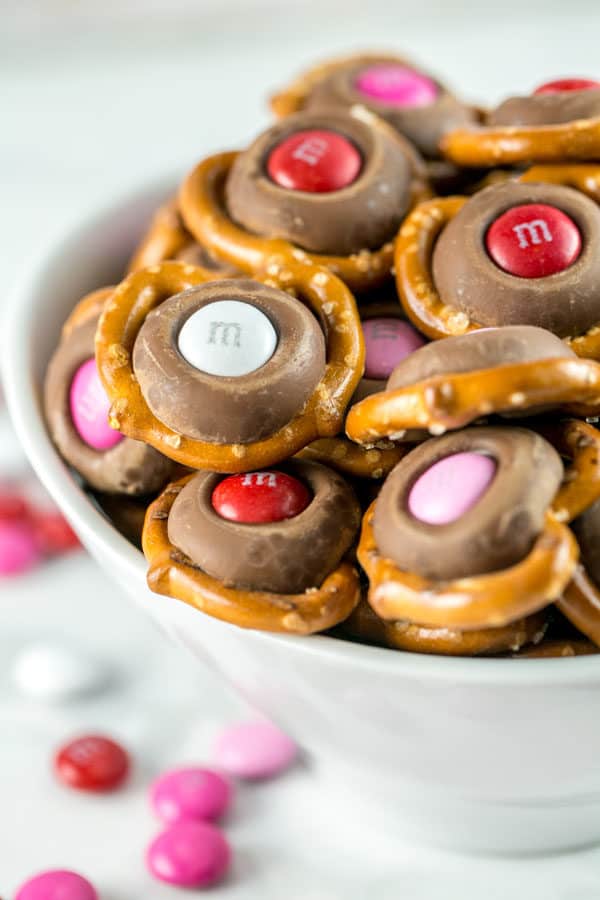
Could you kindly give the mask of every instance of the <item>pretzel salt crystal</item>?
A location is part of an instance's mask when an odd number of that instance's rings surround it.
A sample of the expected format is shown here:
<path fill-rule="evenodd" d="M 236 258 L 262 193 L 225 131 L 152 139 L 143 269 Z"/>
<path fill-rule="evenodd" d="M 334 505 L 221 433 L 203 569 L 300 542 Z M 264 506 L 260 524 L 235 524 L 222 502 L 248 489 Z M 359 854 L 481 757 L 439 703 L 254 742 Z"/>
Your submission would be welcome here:
<path fill-rule="evenodd" d="M 151 590 L 183 601 L 207 614 L 240 627 L 292 634 L 309 634 L 325 630 L 338 624 L 348 616 L 360 599 L 360 585 L 357 571 L 350 563 L 342 561 L 320 586 L 316 586 L 301 594 L 283 594 L 227 588 L 221 582 L 202 571 L 170 543 L 168 536 L 168 517 L 176 497 L 193 475 L 169 486 L 149 507 L 146 515 L 142 539 L 143 550 L 149 565 L 147 580 Z"/>
<path fill-rule="evenodd" d="M 315 266 L 290 263 L 263 281 L 283 290 L 296 290 L 320 320 L 325 332 L 328 362 L 323 377 L 303 410 L 290 422 L 271 436 L 251 444 L 216 444 L 194 439 L 173 431 L 154 416 L 145 400 L 133 370 L 132 353 L 137 335 L 147 315 L 169 297 L 197 285 L 214 280 L 214 273 L 202 268 L 175 262 L 166 262 L 158 266 L 132 273 L 116 289 L 100 320 L 96 337 L 96 351 L 100 375 L 112 404 L 110 413 L 111 425 L 129 436 L 150 444 L 172 459 L 192 468 L 226 472 L 238 472 L 267 467 L 288 457 L 319 437 L 335 435 L 341 429 L 346 407 L 361 376 L 364 363 L 364 345 L 354 298 L 345 285 L 329 272 Z"/>
<path fill-rule="evenodd" d="M 372 526 L 374 502 L 364 516 L 357 557 L 369 578 L 368 602 L 382 619 L 392 621 L 401 619 L 419 623 L 432 628 L 439 627 L 469 630 L 503 626 L 536 612 L 558 598 L 570 580 L 578 558 L 578 546 L 570 530 L 556 519 L 551 512 L 547 512 L 544 528 L 528 555 L 520 563 L 501 571 L 449 581 L 437 582 L 400 569 L 393 561 L 379 555 Z"/>

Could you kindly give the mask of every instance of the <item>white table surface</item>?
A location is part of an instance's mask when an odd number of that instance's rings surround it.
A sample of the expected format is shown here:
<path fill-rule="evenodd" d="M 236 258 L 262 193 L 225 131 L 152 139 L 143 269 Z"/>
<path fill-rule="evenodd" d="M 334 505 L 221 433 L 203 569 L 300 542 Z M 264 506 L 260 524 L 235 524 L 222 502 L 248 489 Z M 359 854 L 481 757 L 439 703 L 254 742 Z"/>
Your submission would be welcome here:
<path fill-rule="evenodd" d="M 207 151 L 243 143 L 267 121 L 263 95 L 319 54 L 363 46 L 396 46 L 412 52 L 473 99 L 491 101 L 560 74 L 600 75 L 597 46 L 600 11 L 595 3 L 503 2 L 501 11 L 484 11 L 485 4 L 404 3 L 310 2 L 253 9 L 249 0 L 191 5 L 181 0 L 176 16 L 159 3 L 110 3 L 101 8 L 93 4 L 29 3 L 0 7 L 0 170 L 1 174 L 0 264 L 5 286 L 15 278 L 31 252 L 74 216 L 111 194 L 158 173 L 181 170 Z M 91 877 L 104 900 L 164 900 L 178 893 L 149 879 L 142 862 L 144 847 L 157 829 L 145 799 L 149 778 L 169 765 L 207 760 L 211 740 L 220 725 L 247 713 L 213 676 L 166 643 L 147 618 L 132 606 L 84 553 L 44 566 L 29 576 L 0 582 L 0 897 L 9 900 L 25 877 L 46 867 L 72 867 Z M 409 900 L 591 900 L 600 896 L 600 850 L 533 860 L 468 859 L 390 844 L 385 835 L 361 834 L 360 823 L 347 823 L 343 831 L 315 825 L 324 814 L 309 773 L 301 769 L 269 785 L 242 789 L 227 828 L 236 854 L 231 878 L 210 895 L 228 900 L 351 900 L 405 898 Z M 31 640 L 55 635 L 71 637 L 108 662 L 116 675 L 112 689 L 88 701 L 47 708 L 20 698 L 8 678 L 12 657 Z M 128 788 L 111 796 L 89 799 L 58 787 L 49 768 L 54 746 L 86 728 L 101 729 L 122 738 L 134 754 L 135 774 Z M 21 452 L 0 412 L 0 478 L 21 470 Z"/>

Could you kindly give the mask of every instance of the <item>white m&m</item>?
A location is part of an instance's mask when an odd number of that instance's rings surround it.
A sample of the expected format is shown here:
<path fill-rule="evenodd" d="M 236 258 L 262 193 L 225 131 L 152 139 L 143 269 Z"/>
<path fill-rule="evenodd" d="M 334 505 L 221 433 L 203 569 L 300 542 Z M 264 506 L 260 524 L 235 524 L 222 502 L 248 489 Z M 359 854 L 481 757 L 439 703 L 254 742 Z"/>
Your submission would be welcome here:
<path fill-rule="evenodd" d="M 178 350 L 191 366 L 210 375 L 230 377 L 241 377 L 259 369 L 269 361 L 275 351 L 278 340 L 276 331 L 269 318 L 258 308 L 248 303 L 233 299 L 216 301 L 200 308 L 189 317 L 181 329 L 178 338 Z"/>

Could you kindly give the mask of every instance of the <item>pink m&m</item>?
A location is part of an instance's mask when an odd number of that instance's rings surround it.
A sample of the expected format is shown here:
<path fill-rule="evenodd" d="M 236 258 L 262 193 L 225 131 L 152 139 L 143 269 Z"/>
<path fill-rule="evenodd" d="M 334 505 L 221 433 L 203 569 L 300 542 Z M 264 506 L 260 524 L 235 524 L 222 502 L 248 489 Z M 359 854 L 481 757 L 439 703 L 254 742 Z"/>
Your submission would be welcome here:
<path fill-rule="evenodd" d="M 232 791 L 229 782 L 215 771 L 197 767 L 177 769 L 163 774 L 151 787 L 151 802 L 154 810 L 165 823 L 170 824 L 188 820 L 213 820 L 222 816 L 230 805 Z"/>
<path fill-rule="evenodd" d="M 435 463 L 418 478 L 409 493 L 408 506 L 411 515 L 422 522 L 433 525 L 444 525 L 456 521 L 476 504 L 490 486 L 496 471 L 496 463 L 491 457 L 476 452 L 461 452 L 446 457 Z"/>
<path fill-rule="evenodd" d="M 146 859 L 149 870 L 154 877 L 169 884 L 182 887 L 203 887 L 211 885 L 222 879 L 230 864 L 231 852 L 228 842 L 220 830 L 213 825 L 203 822 L 184 821 L 173 825 L 163 832 L 153 841 L 148 850 Z"/>
<path fill-rule="evenodd" d="M 365 377 L 375 379 L 387 379 L 398 364 L 407 356 L 423 345 L 425 341 L 410 323 L 390 316 L 368 319 L 363 322 L 363 330 L 366 354 L 365 361 Z"/>
<path fill-rule="evenodd" d="M 257 720 L 240 723 L 225 730 L 218 738 L 215 745 L 214 758 L 218 765 L 231 775 L 243 779 L 259 779 L 271 777 L 290 767 L 297 757 L 297 746 L 289 737 L 268 721 Z"/>
<path fill-rule="evenodd" d="M 97 892 L 88 880 L 74 872 L 65 870 L 54 870 L 39 874 L 26 882 L 18 891 L 15 900 L 98 900 Z"/>
<path fill-rule="evenodd" d="M 92 448 L 98 450 L 109 450 L 122 440 L 123 436 L 119 431 L 112 429 L 108 423 L 108 416 L 110 403 L 99 377 L 95 360 L 91 358 L 82 364 L 77 371 L 72 381 L 70 391 L 70 406 L 71 416 L 74 426 L 82 440 Z"/>
<path fill-rule="evenodd" d="M 267 170 L 270 177 L 279 186 L 293 190 L 317 193 L 321 193 L 339 190 L 353 183 L 359 174 L 362 164 L 361 154 L 351 141 L 337 132 L 324 129 L 299 130 L 281 141 L 272 151 L 267 162 Z"/>
<path fill-rule="evenodd" d="M 370 99 L 390 106 L 401 107 L 422 107 L 432 104 L 437 98 L 439 90 L 434 81 L 426 76 L 406 66 L 395 63 L 383 63 L 370 66 L 362 71 L 356 79 L 355 86 L 359 92 Z"/>
<path fill-rule="evenodd" d="M 560 209 L 546 204 L 522 204 L 509 209 L 497 218 L 488 229 L 485 239 L 487 250 L 493 261 L 506 272 L 517 277 L 534 278 L 549 276 L 563 271 L 575 262 L 581 252 L 582 244 L 581 234 L 576 223 Z"/>
<path fill-rule="evenodd" d="M 42 549 L 31 524 L 26 520 L 20 521 L 0 520 L 0 575 L 10 576 L 25 573 L 37 565 L 42 559 Z"/>

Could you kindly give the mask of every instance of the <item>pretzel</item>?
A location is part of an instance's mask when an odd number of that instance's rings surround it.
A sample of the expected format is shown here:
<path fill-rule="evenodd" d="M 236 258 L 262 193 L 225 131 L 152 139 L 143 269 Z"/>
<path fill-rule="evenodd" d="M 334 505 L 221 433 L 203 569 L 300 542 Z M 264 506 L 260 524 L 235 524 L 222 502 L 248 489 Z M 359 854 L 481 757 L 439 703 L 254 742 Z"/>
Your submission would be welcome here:
<path fill-rule="evenodd" d="M 590 641 L 584 640 L 554 639 L 552 640 L 542 641 L 540 645 L 532 648 L 527 647 L 513 654 L 513 658 L 557 658 L 572 657 L 584 655 L 593 655 L 599 652 L 598 648 Z"/>
<path fill-rule="evenodd" d="M 570 523 L 600 497 L 600 431 L 583 421 L 571 419 L 557 423 L 531 426 L 553 445 L 560 455 L 571 459 L 571 465 L 566 471 L 563 483 L 552 504 L 553 514 L 559 522 Z"/>
<path fill-rule="evenodd" d="M 469 319 L 466 313 L 442 301 L 434 283 L 432 271 L 432 257 L 436 241 L 443 229 L 468 201 L 466 196 L 430 199 L 421 203 L 408 215 L 400 229 L 395 243 L 394 263 L 397 291 L 407 316 L 419 330 L 432 339 L 460 335 L 485 327 Z M 549 165 L 532 167 L 514 180 L 522 182 L 546 182 L 575 188 L 600 204 L 600 165 Z M 600 359 L 600 327 L 594 326 L 583 335 L 566 338 L 565 342 L 578 355 L 585 358 Z"/>
<path fill-rule="evenodd" d="M 311 443 L 297 454 L 299 458 L 321 463 L 330 467 L 343 474 L 359 478 L 364 478 L 377 480 L 385 477 L 406 454 L 411 449 L 411 445 L 370 448 L 363 448 L 348 440 L 341 437 L 319 439 Z"/>
<path fill-rule="evenodd" d="M 77 328 L 85 323 L 88 319 L 93 318 L 99 314 L 108 299 L 114 291 L 114 287 L 112 286 L 98 289 L 84 296 L 77 304 L 62 326 L 62 335 L 64 339 Z"/>
<path fill-rule="evenodd" d="M 531 407 L 559 406 L 565 411 L 586 417 L 596 416 L 600 409 L 600 363 L 591 360 L 560 357 L 505 365 L 463 373 L 452 373 L 430 377 L 413 385 L 372 395 L 350 408 L 346 420 L 346 433 L 352 440 L 365 444 L 372 444 L 382 439 L 403 440 L 406 432 L 415 429 L 428 429 L 431 435 L 439 435 L 448 430 L 462 427 L 485 415 L 509 411 L 522 412 Z"/>
<path fill-rule="evenodd" d="M 341 633 L 353 639 L 407 652 L 460 656 L 472 656 L 499 653 L 510 650 L 515 652 L 525 645 L 539 643 L 544 637 L 548 624 L 547 611 L 541 611 L 498 628 L 487 628 L 470 631 L 462 631 L 445 627 L 429 628 L 406 621 L 385 621 L 377 616 L 367 602 L 362 601 L 339 628 Z"/>
<path fill-rule="evenodd" d="M 187 477 L 169 486 L 149 507 L 146 515 L 142 537 L 143 550 L 149 565 L 147 580 L 151 590 L 183 601 L 207 614 L 240 627 L 292 634 L 308 634 L 329 629 L 346 618 L 360 600 L 360 587 L 358 573 L 350 563 L 342 561 L 323 583 L 300 594 L 279 594 L 228 588 L 192 564 L 190 560 L 169 542 L 167 525 L 169 513 L 177 496 L 192 476 Z"/>
<path fill-rule="evenodd" d="M 127 274 L 175 258 L 179 252 L 194 244 L 193 238 L 185 228 L 178 210 L 176 198 L 173 198 L 158 209 L 154 215 L 149 228 L 137 247 L 127 267 Z"/>
<path fill-rule="evenodd" d="M 375 503 L 372 503 L 364 516 L 357 556 L 370 581 L 368 601 L 381 619 L 417 622 L 427 627 L 472 630 L 504 626 L 540 610 L 560 596 L 572 576 L 578 557 L 578 546 L 570 530 L 556 519 L 552 512 L 547 511 L 544 528 L 530 552 L 521 562 L 504 570 L 450 581 L 438 582 L 399 569 L 392 560 L 380 556 L 375 541 L 372 525 Z"/>
<path fill-rule="evenodd" d="M 567 161 L 586 161 L 600 158 L 600 118 L 592 118 L 551 125 L 462 128 L 447 133 L 441 140 L 440 150 L 447 159 L 461 166 L 472 167 L 500 166 L 531 162 L 549 163 Z"/>
<path fill-rule="evenodd" d="M 290 263 L 263 281 L 285 291 L 296 290 L 320 320 L 326 334 L 327 363 L 324 375 L 305 407 L 292 421 L 271 436 L 251 444 L 214 444 L 183 436 L 167 427 L 153 415 L 144 398 L 132 368 L 132 351 L 138 333 L 147 315 L 167 298 L 191 287 L 214 279 L 214 273 L 202 268 L 175 262 L 166 263 L 130 274 L 115 290 L 111 302 L 105 309 L 99 324 L 96 339 L 97 356 L 100 374 L 111 402 L 110 419 L 111 426 L 136 439 L 150 444 L 172 459 L 192 468 L 235 473 L 268 466 L 289 457 L 317 438 L 335 435 L 341 429 L 346 406 L 360 378 L 364 362 L 364 346 L 354 299 L 345 285 L 329 272 L 309 264 Z"/>
<path fill-rule="evenodd" d="M 556 605 L 566 618 L 596 645 L 600 647 L 600 592 L 582 565 L 578 565 L 571 581 L 565 589 L 560 599 L 556 601 Z"/>
<path fill-rule="evenodd" d="M 364 250 L 346 257 L 309 253 L 283 239 L 260 237 L 241 228 L 228 215 L 223 198 L 224 184 L 238 153 L 228 152 L 212 156 L 199 163 L 186 179 L 181 188 L 179 200 L 181 212 L 186 226 L 200 244 L 206 247 L 217 257 L 227 261 L 245 273 L 269 272 L 272 267 L 289 266 L 298 262 L 323 266 L 330 270 L 354 291 L 361 292 L 378 287 L 388 279 L 391 271 L 394 251 L 391 240 L 375 251 Z M 424 194 L 425 190 L 417 181 L 413 199 L 416 203 Z"/>

